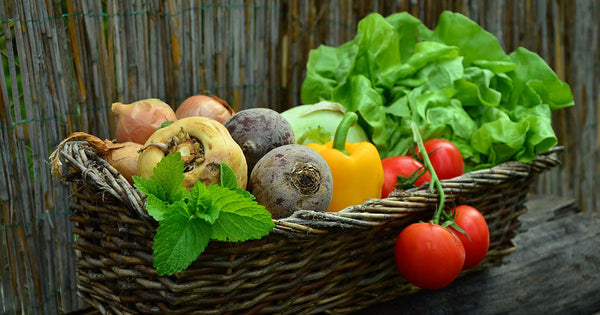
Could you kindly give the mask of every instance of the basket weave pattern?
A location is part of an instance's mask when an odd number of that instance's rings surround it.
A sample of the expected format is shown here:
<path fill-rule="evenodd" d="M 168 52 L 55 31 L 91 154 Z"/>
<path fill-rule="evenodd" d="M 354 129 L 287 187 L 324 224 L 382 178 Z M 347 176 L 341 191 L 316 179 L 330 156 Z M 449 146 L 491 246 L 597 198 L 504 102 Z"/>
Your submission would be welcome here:
<path fill-rule="evenodd" d="M 59 146 L 55 158 L 60 166 L 59 176 L 64 182 L 74 182 L 71 220 L 74 232 L 78 235 L 76 244 L 78 289 L 81 296 L 102 313 L 181 313 L 200 312 L 208 314 L 235 313 L 346 313 L 419 290 L 401 278 L 395 268 L 392 248 L 396 237 L 403 227 L 420 220 L 430 220 L 439 198 L 425 186 L 404 192 L 396 192 L 388 199 L 374 199 L 359 205 L 349 207 L 337 213 L 297 212 L 291 217 L 275 221 L 276 227 L 264 239 L 237 243 L 211 242 L 204 253 L 187 269 L 173 276 L 159 277 L 152 265 L 152 244 L 157 224 L 144 210 L 144 196 L 131 185 L 85 141 L 69 141 Z M 453 179 L 442 181 L 448 204 L 468 204 L 477 208 L 484 214 L 490 229 L 490 249 L 486 258 L 475 270 L 500 264 L 505 256 L 516 249 L 512 241 L 519 223 L 518 217 L 527 211 L 524 204 L 531 184 L 536 175 L 560 163 L 558 156 L 563 148 L 557 147 L 528 163 L 508 162 L 489 169 L 475 171 Z"/>

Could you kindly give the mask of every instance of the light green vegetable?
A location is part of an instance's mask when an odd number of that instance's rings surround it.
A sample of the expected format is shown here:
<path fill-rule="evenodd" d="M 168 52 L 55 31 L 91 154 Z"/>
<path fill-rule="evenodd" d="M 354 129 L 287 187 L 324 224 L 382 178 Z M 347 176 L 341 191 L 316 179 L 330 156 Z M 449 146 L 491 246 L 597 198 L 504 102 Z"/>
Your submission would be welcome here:
<path fill-rule="evenodd" d="M 308 143 L 314 143 L 323 144 L 333 139 L 337 127 L 347 111 L 341 104 L 325 101 L 315 104 L 295 106 L 281 113 L 281 114 L 291 125 L 297 144 L 304 145 Z M 356 124 L 349 129 L 348 135 L 346 140 L 352 143 L 370 141 L 364 130 L 357 124 Z"/>
<path fill-rule="evenodd" d="M 404 154 L 414 146 L 410 125 L 414 122 L 425 140 L 436 137 L 449 139 L 460 149 L 469 170 L 491 166 L 510 160 L 531 161 L 537 153 L 545 151 L 556 145 L 557 139 L 551 126 L 551 111 L 574 105 L 570 87 L 558 77 L 540 56 L 522 47 L 507 55 L 494 36 L 463 15 L 446 11 L 442 13 L 434 30 L 429 29 L 408 13 L 398 13 L 385 18 L 376 13 L 369 15 L 359 22 L 356 38 L 338 47 L 321 46 L 310 52 L 306 78 L 302 86 L 302 102 L 311 103 L 327 100 L 340 103 L 348 110 L 357 112 L 360 117 L 359 123 L 384 157 Z"/>

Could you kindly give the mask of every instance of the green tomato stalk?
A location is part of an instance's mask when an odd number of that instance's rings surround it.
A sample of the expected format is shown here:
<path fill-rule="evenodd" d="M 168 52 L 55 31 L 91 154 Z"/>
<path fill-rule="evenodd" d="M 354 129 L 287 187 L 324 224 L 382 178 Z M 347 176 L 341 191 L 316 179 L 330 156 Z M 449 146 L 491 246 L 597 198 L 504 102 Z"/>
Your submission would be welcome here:
<path fill-rule="evenodd" d="M 445 194 L 441 185 L 441 183 L 432 165 L 428 155 L 425 149 L 423 141 L 417 126 L 414 122 L 411 122 L 411 126 L 413 133 L 413 140 L 416 142 L 420 152 L 423 159 L 424 164 L 426 168 L 430 172 L 431 176 L 430 188 L 430 192 L 434 193 L 434 189 L 437 189 L 440 199 L 438 207 L 434 214 L 431 222 L 435 224 L 439 224 L 440 218 L 443 211 L 445 200 Z"/>

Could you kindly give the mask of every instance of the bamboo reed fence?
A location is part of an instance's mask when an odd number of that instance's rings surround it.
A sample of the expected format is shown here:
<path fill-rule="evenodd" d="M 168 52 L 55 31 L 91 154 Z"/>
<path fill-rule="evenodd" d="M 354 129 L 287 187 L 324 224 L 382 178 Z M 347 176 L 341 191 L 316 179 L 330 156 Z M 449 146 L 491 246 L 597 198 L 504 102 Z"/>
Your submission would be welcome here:
<path fill-rule="evenodd" d="M 55 314 L 69 312 L 85 306 L 76 293 L 73 240 L 69 218 L 69 188 L 50 176 L 48 157 L 57 144 L 72 131 L 85 131 L 103 138 L 114 138 L 115 121 L 109 107 L 115 101 L 124 103 L 155 96 L 175 106 L 188 96 L 206 91 L 227 100 L 237 110 L 254 107 L 269 107 L 280 111 L 300 103 L 299 94 L 309 50 L 321 44 L 338 45 L 354 37 L 357 21 L 373 11 L 384 15 L 406 10 L 433 28 L 442 10 L 461 11 L 496 36 L 508 53 L 521 45 L 540 54 L 563 80 L 571 84 L 576 106 L 554 113 L 554 125 L 561 145 L 565 145 L 564 164 L 540 178 L 535 191 L 577 198 L 582 209 L 600 212 L 600 131 L 598 127 L 600 99 L 600 3 L 596 0 L 509 0 L 485 1 L 467 0 L 349 1 L 331 0 L 260 0 L 192 1 L 182 0 L 82 1 L 9 0 L 0 2 L 0 48 L 2 64 L 0 79 L 0 207 L 0 312 L 4 314 L 23 313 Z"/>

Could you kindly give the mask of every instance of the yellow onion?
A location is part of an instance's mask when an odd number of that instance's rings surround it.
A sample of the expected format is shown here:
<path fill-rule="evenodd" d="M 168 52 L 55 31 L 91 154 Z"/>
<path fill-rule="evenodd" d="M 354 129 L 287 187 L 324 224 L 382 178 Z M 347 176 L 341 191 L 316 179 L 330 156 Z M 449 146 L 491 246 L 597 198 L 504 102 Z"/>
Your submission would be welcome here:
<path fill-rule="evenodd" d="M 144 99 L 129 104 L 125 104 L 117 102 L 112 104 L 112 112 L 117 118 L 116 138 L 118 143 L 132 142 L 144 144 L 151 134 L 159 128 L 164 122 L 177 120 L 177 118 L 173 110 L 169 105 L 158 99 Z"/>
<path fill-rule="evenodd" d="M 107 140 L 107 154 L 105 155 L 105 159 L 122 174 L 129 183 L 133 184 L 132 176 L 137 175 L 137 166 L 139 154 L 139 150 L 143 147 L 141 144 L 133 142 L 117 143 L 113 143 Z"/>
<path fill-rule="evenodd" d="M 179 119 L 187 117 L 200 116 L 214 119 L 222 123 L 234 114 L 234 110 L 230 107 L 228 103 L 223 100 L 218 98 L 200 94 L 185 99 L 180 105 L 175 112 L 177 118 Z"/>
<path fill-rule="evenodd" d="M 242 150 L 233 139 L 227 129 L 219 122 L 210 118 L 197 116 L 179 119 L 170 125 L 157 130 L 145 143 L 138 161 L 138 175 L 146 177 L 153 176 L 153 170 L 160 160 L 170 153 L 179 152 L 185 164 L 184 181 L 184 186 L 191 190 L 197 180 L 207 185 L 220 183 L 220 163 L 224 163 L 231 167 L 237 177 L 238 187 L 245 189 L 247 182 L 247 164 Z"/>

